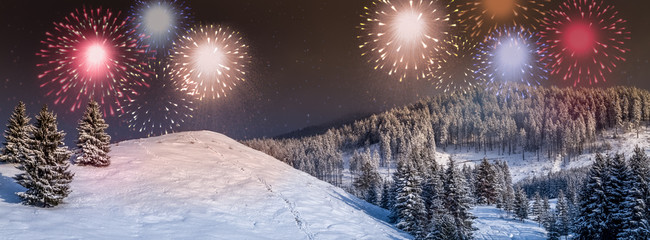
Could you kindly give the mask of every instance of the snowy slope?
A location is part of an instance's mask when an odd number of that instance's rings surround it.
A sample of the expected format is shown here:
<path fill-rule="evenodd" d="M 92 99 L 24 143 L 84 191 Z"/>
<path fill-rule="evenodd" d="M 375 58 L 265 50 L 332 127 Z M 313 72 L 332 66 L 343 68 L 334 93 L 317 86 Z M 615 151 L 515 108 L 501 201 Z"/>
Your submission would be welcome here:
<path fill-rule="evenodd" d="M 18 172 L 13 166 L 6 164 L 0 166 L 0 239 L 115 239 L 134 238 L 157 239 L 392 239 L 407 239 L 411 236 L 397 230 L 386 222 L 388 212 L 358 199 L 340 189 L 312 177 L 259 152 L 244 146 L 222 135 L 207 131 L 181 133 L 152 138 L 123 142 L 113 146 L 112 165 L 106 168 L 81 167 L 73 166 L 72 170 L 76 175 L 72 185 L 73 191 L 64 204 L 52 209 L 43 209 L 21 205 L 14 193 L 23 189 L 10 179 Z"/>

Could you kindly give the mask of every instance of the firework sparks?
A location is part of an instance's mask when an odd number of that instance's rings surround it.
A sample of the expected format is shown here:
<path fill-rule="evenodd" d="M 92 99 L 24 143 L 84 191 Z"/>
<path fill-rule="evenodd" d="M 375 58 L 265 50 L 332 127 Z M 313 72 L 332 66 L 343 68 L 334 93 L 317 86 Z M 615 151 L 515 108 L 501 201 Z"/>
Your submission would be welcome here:
<path fill-rule="evenodd" d="M 512 28 L 502 28 L 497 30 L 488 38 L 486 42 L 480 44 L 480 51 L 475 59 L 479 62 L 479 76 L 483 78 L 487 82 L 500 91 L 504 88 L 509 88 L 518 83 L 530 86 L 536 86 L 547 79 L 547 74 L 543 60 L 545 54 L 541 49 L 543 44 L 538 45 L 538 37 L 520 29 Z"/>
<path fill-rule="evenodd" d="M 109 10 L 84 8 L 75 11 L 66 16 L 63 22 L 55 22 L 54 32 L 46 32 L 46 40 L 41 41 L 45 47 L 36 54 L 45 60 L 36 66 L 46 69 L 38 77 L 46 81 L 39 86 L 43 88 L 50 88 L 46 95 L 55 97 L 54 104 L 69 104 L 70 112 L 78 109 L 90 98 L 94 98 L 104 106 L 106 113 L 113 115 L 120 109 L 119 100 L 124 94 L 123 89 L 128 81 L 149 75 L 142 69 L 145 50 L 138 46 L 136 33 L 128 28 L 129 18 L 120 19 L 120 13 L 115 14 Z"/>
<path fill-rule="evenodd" d="M 149 136 L 166 134 L 174 132 L 175 128 L 180 127 L 188 119 L 193 117 L 192 114 L 194 110 L 193 105 L 192 98 L 186 86 L 181 82 L 170 76 L 170 66 L 163 62 L 157 62 L 150 65 L 150 71 L 154 73 L 145 78 L 142 84 L 134 84 L 131 86 L 132 92 L 128 98 L 124 98 L 124 112 L 120 117 L 124 119 L 132 130 L 145 133 Z"/>
<path fill-rule="evenodd" d="M 174 76 L 181 78 L 184 82 L 190 86 L 191 94 L 196 96 L 200 100 L 207 98 L 215 99 L 223 96 L 236 85 L 237 81 L 243 81 L 246 73 L 245 70 L 250 60 L 248 53 L 248 46 L 244 44 L 242 38 L 238 32 L 233 31 L 227 27 L 208 25 L 191 28 L 187 34 L 174 43 L 174 52 L 172 55 L 172 69 Z"/>
<path fill-rule="evenodd" d="M 544 28 L 540 33 L 542 41 L 545 45 L 545 51 L 549 52 L 548 58 L 552 63 L 548 65 L 552 75 L 559 76 L 564 80 L 574 81 L 574 86 L 585 80 L 591 84 L 606 80 L 607 74 L 611 73 L 619 63 L 625 61 L 624 54 L 628 51 L 624 46 L 624 42 L 630 39 L 630 34 L 623 25 L 626 21 L 618 17 L 618 13 L 613 6 L 605 5 L 602 1 L 588 0 L 571 0 L 563 3 L 558 10 L 551 11 L 543 21 Z"/>
<path fill-rule="evenodd" d="M 430 75 L 434 80 L 436 85 L 436 89 L 442 89 L 446 92 L 454 92 L 459 91 L 464 93 L 476 87 L 480 82 L 481 78 L 476 79 L 476 73 L 478 70 L 478 62 L 475 57 L 476 54 L 477 44 L 458 36 L 454 36 L 443 41 L 445 45 L 444 49 L 437 57 L 434 61 L 436 65 Z"/>
<path fill-rule="evenodd" d="M 521 29 L 530 29 L 535 31 L 544 14 L 542 10 L 551 0 L 469 0 L 460 6 L 459 18 L 463 20 L 460 21 L 472 38 L 488 38 L 492 32 L 501 26 L 518 27 Z"/>
<path fill-rule="evenodd" d="M 387 71 L 389 75 L 399 76 L 400 81 L 408 77 L 423 78 L 431 72 L 432 58 L 440 49 L 439 43 L 447 34 L 448 28 L 453 26 L 449 20 L 449 14 L 444 11 L 445 6 L 436 0 L 413 0 L 409 1 L 403 0 L 392 1 L 388 0 L 374 1 L 371 6 L 365 8 L 364 20 L 360 25 L 362 35 L 358 37 L 364 42 L 359 47 L 365 52 L 361 55 L 367 55 L 371 64 L 377 69 Z"/>
<path fill-rule="evenodd" d="M 174 0 L 161 0 L 147 1 L 139 0 L 132 8 L 132 14 L 134 19 L 133 23 L 138 32 L 149 37 L 139 39 L 140 43 L 146 45 L 150 46 L 149 50 L 155 50 L 163 53 L 167 55 L 172 52 L 170 47 L 174 41 L 188 29 L 192 18 L 190 14 L 190 9 L 185 6 L 183 2 Z"/>

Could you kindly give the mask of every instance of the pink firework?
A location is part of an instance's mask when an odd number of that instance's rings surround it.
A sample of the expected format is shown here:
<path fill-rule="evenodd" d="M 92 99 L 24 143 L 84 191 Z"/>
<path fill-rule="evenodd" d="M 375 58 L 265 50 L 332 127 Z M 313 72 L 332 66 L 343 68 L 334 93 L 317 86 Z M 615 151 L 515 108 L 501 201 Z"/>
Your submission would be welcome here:
<path fill-rule="evenodd" d="M 248 53 L 248 45 L 245 44 L 240 33 L 229 28 L 217 25 L 204 25 L 191 28 L 186 34 L 173 44 L 174 48 L 174 52 L 171 56 L 171 70 L 173 76 L 182 80 L 191 89 L 189 93 L 200 100 L 209 99 L 214 99 L 226 96 L 227 92 L 240 81 L 245 81 L 246 69 L 250 61 L 250 57 Z"/>
<path fill-rule="evenodd" d="M 123 90 L 129 81 L 136 81 L 149 74 L 141 69 L 146 64 L 142 62 L 145 58 L 145 50 L 147 46 L 138 46 L 138 39 L 144 36 L 138 36 L 133 29 L 129 28 L 130 18 L 121 18 L 119 11 L 116 15 L 108 9 L 88 9 L 84 8 L 76 10 L 65 17 L 63 21 L 54 23 L 54 30 L 46 33 L 46 38 L 42 43 L 45 47 L 36 54 L 45 60 L 36 66 L 44 69 L 38 77 L 44 81 L 40 86 L 49 89 L 46 94 L 55 98 L 54 104 L 68 104 L 70 111 L 74 111 L 83 106 L 85 101 L 91 98 L 95 99 L 103 105 L 107 114 L 114 115 L 116 111 L 120 111 L 119 99 L 125 95 Z"/>
<path fill-rule="evenodd" d="M 543 21 L 543 29 L 540 33 L 542 44 L 547 45 L 543 50 L 548 52 L 547 58 L 552 62 L 548 65 L 552 75 L 558 76 L 564 80 L 573 81 L 575 86 L 584 81 L 588 81 L 590 85 L 607 79 L 607 75 L 613 71 L 619 63 L 625 61 L 624 54 L 629 50 L 624 47 L 624 42 L 630 39 L 630 33 L 624 26 L 626 21 L 618 17 L 619 13 L 611 6 L 597 0 L 567 0 L 558 9 L 548 13 Z"/>

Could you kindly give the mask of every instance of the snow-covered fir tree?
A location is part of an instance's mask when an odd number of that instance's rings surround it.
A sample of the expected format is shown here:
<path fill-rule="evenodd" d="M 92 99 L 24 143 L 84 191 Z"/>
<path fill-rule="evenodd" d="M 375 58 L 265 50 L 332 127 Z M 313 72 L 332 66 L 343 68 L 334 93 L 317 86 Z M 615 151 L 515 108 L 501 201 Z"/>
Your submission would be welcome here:
<path fill-rule="evenodd" d="M 400 229 L 417 236 L 424 236 L 424 228 L 427 222 L 427 214 L 424 202 L 421 196 L 422 192 L 421 185 L 421 181 L 417 171 L 409 162 L 402 162 L 395 176 L 396 186 L 397 186 L 395 204 L 393 208 L 392 214 L 396 222 L 396 226 Z"/>
<path fill-rule="evenodd" d="M 568 235 L 570 227 L 572 223 L 569 213 L 569 207 L 567 199 L 563 191 L 560 191 L 557 201 L 555 213 L 556 213 L 557 231 L 560 236 Z"/>
<path fill-rule="evenodd" d="M 463 240 L 468 239 L 472 239 L 472 232 L 475 230 L 472 225 L 472 222 L 475 217 L 470 213 L 471 201 L 467 188 L 467 183 L 456 167 L 455 159 L 450 158 L 448 164 L 444 177 L 443 184 L 444 193 L 443 204 L 449 215 L 453 218 L 456 229 L 455 237 L 451 239 L 458 239 Z"/>
<path fill-rule="evenodd" d="M 86 110 L 77 128 L 78 132 L 77 147 L 80 149 L 75 162 L 80 165 L 89 165 L 101 167 L 110 165 L 110 158 L 108 154 L 110 150 L 110 140 L 111 138 L 105 131 L 108 127 L 104 120 L 99 106 L 97 102 L 91 99 Z"/>
<path fill-rule="evenodd" d="M 608 158 L 608 170 L 606 173 L 606 179 L 604 183 L 606 202 L 607 220 L 605 224 L 606 228 L 603 231 L 602 237 L 606 239 L 615 239 L 622 228 L 622 226 L 627 214 L 627 209 L 623 208 L 623 203 L 628 190 L 627 189 L 628 179 L 627 175 L 628 171 L 624 156 L 621 154 L 615 154 L 613 158 Z"/>
<path fill-rule="evenodd" d="M 54 114 L 48 111 L 45 105 L 36 117 L 36 124 L 32 136 L 29 141 L 30 150 L 33 155 L 33 157 L 22 163 L 18 168 L 25 171 L 15 177 L 18 183 L 27 189 L 27 191 L 17 193 L 22 199 L 24 204 L 34 205 L 44 207 L 52 207 L 58 205 L 71 191 L 69 185 L 74 175 L 68 170 L 71 153 L 63 143 L 65 134 L 64 132 L 58 131 L 56 117 Z"/>
<path fill-rule="evenodd" d="M 444 191 L 441 176 L 441 166 L 434 162 L 431 166 L 430 174 L 426 179 L 423 185 L 423 196 L 428 214 L 428 219 L 432 219 L 436 215 L 442 214 L 444 211 L 444 207 L 442 202 L 443 192 Z"/>
<path fill-rule="evenodd" d="M 457 239 L 456 227 L 454 219 L 452 216 L 446 213 L 442 213 L 442 214 L 434 216 L 435 217 L 431 219 L 431 223 L 429 228 L 429 232 L 425 238 L 427 240 L 448 240 Z"/>
<path fill-rule="evenodd" d="M 497 182 L 495 170 L 485 157 L 481 162 L 477 168 L 476 181 L 476 189 L 475 196 L 477 200 L 477 204 L 485 204 L 489 205 L 491 204 L 495 204 L 497 200 Z"/>
<path fill-rule="evenodd" d="M 394 196 L 394 192 L 390 190 L 392 190 L 392 184 L 390 183 L 385 179 L 384 178 L 384 182 L 382 185 L 382 192 L 381 196 L 380 207 L 381 207 L 388 210 L 392 209 Z"/>
<path fill-rule="evenodd" d="M 650 224 L 646 218 L 648 210 L 647 205 L 645 201 L 645 197 L 642 193 L 642 179 L 638 177 L 633 169 L 634 166 L 628 166 L 624 175 L 620 176 L 621 180 L 624 184 L 623 194 L 623 199 L 617 209 L 616 217 L 621 220 L 616 238 L 628 240 L 637 239 L 650 239 Z M 638 154 L 635 149 L 635 155 Z"/>
<path fill-rule="evenodd" d="M 544 217 L 543 213 L 544 211 L 542 203 L 542 199 L 539 193 L 540 192 L 535 192 L 535 194 L 533 200 L 532 209 L 531 213 L 536 216 L 535 217 L 535 221 L 539 223 L 538 224 L 540 227 L 541 225 L 544 221 Z"/>
<path fill-rule="evenodd" d="M 554 212 L 553 212 L 549 214 L 548 220 L 548 224 L 544 225 L 547 231 L 547 239 L 550 240 L 559 240 L 561 236 L 559 228 L 561 227 L 558 222 L 556 218 L 556 216 Z"/>
<path fill-rule="evenodd" d="M 511 175 L 507 161 L 502 161 L 501 165 L 501 169 L 503 177 L 503 183 L 501 188 L 501 192 L 499 195 L 501 199 L 500 202 L 504 211 L 508 212 L 512 212 L 513 208 L 514 195 L 514 191 L 512 183 L 512 179 Z"/>
<path fill-rule="evenodd" d="M 637 188 L 643 198 L 645 205 L 650 207 L 650 160 L 645 153 L 645 150 L 640 148 L 636 145 L 633 154 L 629 160 L 629 165 L 631 172 L 632 176 L 631 176 L 634 180 Z M 646 221 L 650 223 L 650 210 L 646 210 Z"/>
<path fill-rule="evenodd" d="M 3 143 L 4 147 L 2 156 L 0 156 L 0 160 L 12 163 L 23 163 L 30 155 L 28 143 L 33 130 L 33 126 L 29 122 L 31 118 L 27 117 L 25 104 L 23 102 L 19 102 L 15 108 L 9 120 L 4 134 L 5 140 Z"/>
<path fill-rule="evenodd" d="M 361 160 L 360 175 L 353 183 L 357 191 L 362 198 L 368 202 L 373 204 L 377 204 L 380 190 L 381 178 L 378 172 L 376 164 L 368 157 L 362 157 Z M 365 153 L 364 156 L 369 154 L 370 153 Z"/>
<path fill-rule="evenodd" d="M 528 218 L 529 204 L 528 199 L 525 192 L 520 188 L 515 191 L 514 210 L 515 216 L 522 221 L 527 218 Z"/>
<path fill-rule="evenodd" d="M 551 217 L 552 211 L 550 206 L 549 199 L 547 196 L 544 196 L 542 202 L 542 210 L 540 219 L 542 222 L 542 224 L 548 224 L 549 220 L 550 222 L 549 218 Z"/>
<path fill-rule="evenodd" d="M 580 194 L 579 215 L 575 225 L 576 239 L 583 240 L 605 239 L 603 231 L 606 229 L 607 218 L 610 213 L 606 205 L 607 198 L 604 184 L 607 180 L 608 168 L 608 164 L 606 159 L 601 153 L 596 154 L 594 162 L 587 177 L 586 182 Z"/>

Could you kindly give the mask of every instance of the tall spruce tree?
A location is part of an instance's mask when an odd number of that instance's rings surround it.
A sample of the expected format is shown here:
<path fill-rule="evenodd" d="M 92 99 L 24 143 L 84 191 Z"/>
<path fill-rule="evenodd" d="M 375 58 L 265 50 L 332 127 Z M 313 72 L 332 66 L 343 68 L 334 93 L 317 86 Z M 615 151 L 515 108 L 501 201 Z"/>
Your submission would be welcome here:
<path fill-rule="evenodd" d="M 572 223 L 570 218 L 569 207 L 567 199 L 565 195 L 561 189 L 558 196 L 556 207 L 557 221 L 557 230 L 560 236 L 568 235 L 570 227 Z"/>
<path fill-rule="evenodd" d="M 392 185 L 393 184 L 389 183 L 385 178 L 383 185 L 382 183 L 382 192 L 381 196 L 380 207 L 381 207 L 388 210 L 392 209 L 392 204 L 394 196 L 393 192 L 391 191 Z"/>
<path fill-rule="evenodd" d="M 642 193 L 642 179 L 636 175 L 636 170 L 632 169 L 637 167 L 630 165 L 624 175 L 620 177 L 624 187 L 622 191 L 623 195 L 623 199 L 617 209 L 615 217 L 621 220 L 616 238 L 628 240 L 637 239 L 650 239 L 650 225 L 646 218 L 648 209 L 645 201 L 645 197 Z"/>
<path fill-rule="evenodd" d="M 29 123 L 30 119 L 26 114 L 25 104 L 23 102 L 19 102 L 15 108 L 9 120 L 4 134 L 5 140 L 3 143 L 4 147 L 2 156 L 0 156 L 0 160 L 12 163 L 22 163 L 30 156 L 28 143 L 34 127 Z"/>
<path fill-rule="evenodd" d="M 421 181 L 417 171 L 410 163 L 406 162 L 401 164 L 396 175 L 396 187 L 397 185 L 395 204 L 393 210 L 393 215 L 396 221 L 396 227 L 421 238 L 424 234 L 424 228 L 427 223 L 427 214 L 424 202 L 421 197 L 422 192 L 421 185 Z"/>
<path fill-rule="evenodd" d="M 515 192 L 514 208 L 515 216 L 522 221 L 528 217 L 529 208 L 529 204 L 528 199 L 525 192 L 520 188 L 518 188 Z"/>
<path fill-rule="evenodd" d="M 559 240 L 561 236 L 559 228 L 561 227 L 558 221 L 557 221 L 555 213 L 550 213 L 548 219 L 548 224 L 544 224 L 547 231 L 547 239 L 550 240 Z"/>
<path fill-rule="evenodd" d="M 602 154 L 598 153 L 596 156 L 591 168 L 585 181 L 586 181 L 580 195 L 579 212 L 579 216 L 575 223 L 576 239 L 583 240 L 605 239 L 603 231 L 606 229 L 607 218 L 610 213 L 606 205 L 607 197 L 604 183 L 606 180 L 608 172 L 607 160 Z"/>
<path fill-rule="evenodd" d="M 646 206 L 650 207 L 650 160 L 645 153 L 645 150 L 640 148 L 636 145 L 632 156 L 629 160 L 629 165 L 631 172 L 633 178 L 635 178 L 636 186 L 641 195 Z M 650 223 L 650 209 L 646 213 L 646 221 Z"/>
<path fill-rule="evenodd" d="M 502 192 L 500 195 L 501 199 L 502 198 L 501 202 L 503 209 L 507 212 L 512 212 L 513 208 L 514 192 L 511 175 L 507 161 L 503 161 L 501 167 L 503 172 L 504 182 L 503 180 L 504 185 L 501 190 Z"/>
<path fill-rule="evenodd" d="M 606 224 L 606 228 L 603 231 L 602 237 L 605 239 L 615 239 L 622 228 L 624 222 L 628 211 L 622 206 L 628 191 L 627 187 L 628 181 L 627 175 L 628 171 L 624 156 L 621 154 L 615 154 L 614 158 L 609 158 L 608 169 L 604 184 L 606 200 L 606 211 L 608 212 Z"/>
<path fill-rule="evenodd" d="M 56 117 L 54 114 L 48 111 L 45 105 L 36 117 L 36 123 L 33 135 L 30 139 L 29 144 L 33 157 L 21 164 L 18 168 L 25 171 L 15 177 L 18 183 L 27 189 L 27 191 L 17 193 L 22 199 L 24 204 L 34 205 L 44 207 L 52 207 L 58 205 L 71 191 L 69 185 L 74 175 L 68 170 L 71 153 L 64 144 L 64 132 L 58 131 Z"/>
<path fill-rule="evenodd" d="M 81 120 L 80 120 L 77 128 L 78 132 L 77 146 L 79 149 L 79 153 L 76 159 L 76 163 L 80 165 L 89 165 L 101 167 L 110 165 L 110 158 L 108 154 L 110 150 L 110 141 L 111 137 L 104 131 L 108 128 L 108 125 L 102 117 L 101 111 L 97 102 L 93 100 L 91 100 Z"/>
<path fill-rule="evenodd" d="M 548 224 L 549 219 L 551 216 L 551 214 L 553 214 L 551 209 L 550 206 L 549 200 L 547 196 L 544 196 L 542 202 L 542 209 L 541 218 L 540 218 L 543 224 Z"/>
<path fill-rule="evenodd" d="M 497 182 L 495 170 L 485 157 L 479 165 L 477 169 L 476 180 L 476 196 L 478 204 L 485 204 L 489 205 L 491 204 L 495 204 L 497 200 Z"/>
<path fill-rule="evenodd" d="M 543 210 L 542 199 L 538 191 L 536 191 L 534 196 L 532 210 L 532 214 L 535 215 L 535 221 L 537 221 L 540 227 L 544 220 Z"/>
<path fill-rule="evenodd" d="M 455 161 L 451 158 L 450 158 L 445 174 L 443 186 L 444 192 L 444 196 L 443 205 L 454 220 L 454 222 L 456 229 L 455 239 L 465 240 L 466 239 L 472 239 L 472 232 L 475 230 L 472 225 L 474 217 L 469 211 L 471 207 L 470 204 L 471 202 L 464 178 L 456 168 Z"/>
<path fill-rule="evenodd" d="M 454 219 L 452 216 L 446 213 L 442 213 L 442 214 L 434 216 L 434 217 L 431 221 L 431 226 L 430 224 L 429 232 L 425 238 L 427 240 L 451 240 L 456 239 L 457 236 L 456 231 L 456 227 Z"/>
<path fill-rule="evenodd" d="M 378 204 L 378 198 L 380 189 L 381 178 L 378 172 L 377 167 L 369 158 L 362 158 L 360 173 L 360 175 L 353 183 L 356 189 L 360 194 L 363 199 L 370 203 L 374 204 Z"/>
<path fill-rule="evenodd" d="M 442 203 L 443 189 L 443 184 L 441 179 L 441 175 L 440 166 L 434 162 L 431 166 L 430 174 L 425 181 L 425 184 L 423 184 L 423 196 L 427 210 L 428 214 L 428 219 L 432 219 L 436 215 L 440 214 L 444 211 L 444 207 Z"/>

